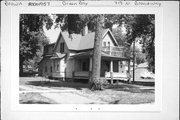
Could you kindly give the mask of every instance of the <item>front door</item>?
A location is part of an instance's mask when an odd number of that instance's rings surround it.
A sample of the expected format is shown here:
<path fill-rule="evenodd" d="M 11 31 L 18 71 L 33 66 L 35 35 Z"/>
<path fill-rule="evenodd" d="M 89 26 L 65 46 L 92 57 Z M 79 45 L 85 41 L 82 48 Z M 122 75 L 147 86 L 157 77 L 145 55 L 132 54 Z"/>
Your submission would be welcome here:
<path fill-rule="evenodd" d="M 81 59 L 80 61 L 81 67 L 81 71 L 89 71 L 89 59 L 88 58 L 86 59 Z"/>

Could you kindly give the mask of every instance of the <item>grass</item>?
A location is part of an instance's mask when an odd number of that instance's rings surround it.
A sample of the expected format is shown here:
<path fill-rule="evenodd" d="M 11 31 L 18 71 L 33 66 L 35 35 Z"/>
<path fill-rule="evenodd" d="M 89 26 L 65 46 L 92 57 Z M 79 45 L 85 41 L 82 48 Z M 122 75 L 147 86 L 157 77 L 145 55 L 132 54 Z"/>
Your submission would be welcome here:
<path fill-rule="evenodd" d="M 66 82 L 54 80 L 49 83 L 43 84 L 40 83 L 41 78 L 36 78 L 27 77 L 23 78 L 20 78 L 20 85 L 24 85 L 28 86 L 48 88 L 60 90 L 60 91 L 63 90 L 74 89 L 73 93 L 70 93 L 76 95 L 81 96 L 94 100 L 105 102 L 108 104 L 139 104 L 154 103 L 155 101 L 155 93 L 154 86 L 146 86 L 130 84 L 125 83 L 121 83 L 114 85 L 108 85 L 104 90 L 100 91 L 93 91 L 89 90 L 88 85 L 88 84 L 73 82 Z M 25 94 L 20 94 L 20 103 L 25 104 L 25 103 L 32 104 L 51 104 L 55 103 L 54 101 L 41 95 L 41 93 L 23 93 Z M 60 93 L 56 93 L 59 94 L 60 96 Z"/>
<path fill-rule="evenodd" d="M 154 103 L 155 97 L 154 92 L 154 88 L 150 87 L 151 88 L 141 88 L 141 86 L 137 86 L 126 84 L 121 84 L 119 85 L 111 86 L 108 88 L 102 91 L 91 91 L 87 89 L 82 91 L 83 93 L 82 95 L 86 97 L 95 99 L 100 100 L 106 102 L 110 104 L 141 104 L 150 103 Z"/>
<path fill-rule="evenodd" d="M 54 102 L 54 101 L 43 96 L 39 93 L 35 93 L 31 92 L 33 93 L 22 93 L 19 95 L 20 99 L 20 101 L 19 99 L 20 104 L 53 104 L 57 102 Z"/>

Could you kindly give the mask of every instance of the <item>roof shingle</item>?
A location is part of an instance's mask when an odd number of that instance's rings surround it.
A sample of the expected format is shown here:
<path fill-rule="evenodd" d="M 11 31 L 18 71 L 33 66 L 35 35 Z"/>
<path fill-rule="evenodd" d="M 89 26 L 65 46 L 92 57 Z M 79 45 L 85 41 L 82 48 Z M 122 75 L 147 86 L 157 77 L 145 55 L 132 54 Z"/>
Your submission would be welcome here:
<path fill-rule="evenodd" d="M 62 32 L 62 35 L 67 45 L 70 50 L 81 50 L 90 49 L 94 48 L 94 44 L 95 32 L 88 33 L 87 35 L 83 36 L 80 34 L 71 34 L 71 37 L 68 32 Z M 103 32 L 103 36 L 108 30 L 108 29 L 104 29 Z"/>

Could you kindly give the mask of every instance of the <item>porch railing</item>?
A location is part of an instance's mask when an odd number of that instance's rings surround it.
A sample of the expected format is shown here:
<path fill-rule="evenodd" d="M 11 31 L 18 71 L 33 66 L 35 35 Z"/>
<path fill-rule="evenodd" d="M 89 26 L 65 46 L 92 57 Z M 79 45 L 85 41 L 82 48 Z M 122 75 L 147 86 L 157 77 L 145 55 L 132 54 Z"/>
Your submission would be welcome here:
<path fill-rule="evenodd" d="M 111 46 L 103 46 L 102 48 L 102 52 L 110 56 L 119 57 L 124 57 L 124 48 L 123 47 Z"/>

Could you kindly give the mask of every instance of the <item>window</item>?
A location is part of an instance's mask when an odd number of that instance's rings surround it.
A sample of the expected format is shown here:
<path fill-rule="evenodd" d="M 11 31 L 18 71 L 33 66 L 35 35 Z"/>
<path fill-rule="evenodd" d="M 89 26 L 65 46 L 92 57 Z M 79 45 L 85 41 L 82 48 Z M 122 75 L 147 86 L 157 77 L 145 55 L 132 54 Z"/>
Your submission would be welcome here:
<path fill-rule="evenodd" d="M 54 71 L 55 69 L 56 65 L 55 67 L 56 60 L 53 60 L 54 66 Z"/>
<path fill-rule="evenodd" d="M 110 46 L 110 42 L 108 42 L 108 46 Z"/>
<path fill-rule="evenodd" d="M 52 65 L 51 67 L 51 73 L 52 71 Z"/>
<path fill-rule="evenodd" d="M 59 71 L 59 63 L 57 63 L 57 71 Z"/>
<path fill-rule="evenodd" d="M 82 71 L 89 71 L 89 66 L 88 61 L 83 61 L 82 64 Z"/>
<path fill-rule="evenodd" d="M 45 66 L 45 72 L 47 72 L 47 66 Z"/>
<path fill-rule="evenodd" d="M 60 44 L 60 52 L 63 53 L 64 51 L 64 44 L 65 46 L 64 42 Z"/>
<path fill-rule="evenodd" d="M 46 46 L 45 51 L 47 54 L 48 52 L 48 46 Z"/>
<path fill-rule="evenodd" d="M 103 42 L 104 46 L 106 46 L 106 42 Z"/>

